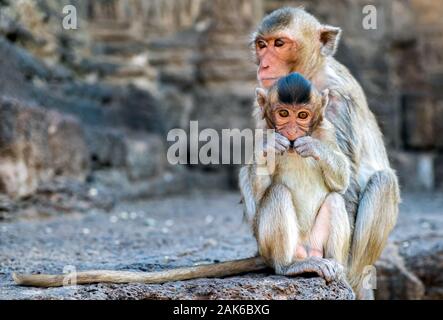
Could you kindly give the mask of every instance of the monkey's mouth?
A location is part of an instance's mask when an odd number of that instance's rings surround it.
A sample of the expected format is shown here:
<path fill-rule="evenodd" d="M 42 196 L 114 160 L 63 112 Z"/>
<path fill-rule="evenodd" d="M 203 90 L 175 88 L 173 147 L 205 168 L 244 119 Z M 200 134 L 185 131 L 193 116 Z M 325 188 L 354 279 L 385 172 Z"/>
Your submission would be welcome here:
<path fill-rule="evenodd" d="M 262 81 L 276 81 L 281 77 L 260 77 L 259 80 Z"/>
<path fill-rule="evenodd" d="M 265 78 L 259 77 L 259 81 L 264 88 L 269 88 L 273 85 L 278 81 L 279 77 L 263 77 Z"/>
<path fill-rule="evenodd" d="M 295 152 L 294 147 L 295 140 L 291 140 L 293 141 L 290 141 L 290 143 L 288 151 L 289 153 L 293 153 Z"/>

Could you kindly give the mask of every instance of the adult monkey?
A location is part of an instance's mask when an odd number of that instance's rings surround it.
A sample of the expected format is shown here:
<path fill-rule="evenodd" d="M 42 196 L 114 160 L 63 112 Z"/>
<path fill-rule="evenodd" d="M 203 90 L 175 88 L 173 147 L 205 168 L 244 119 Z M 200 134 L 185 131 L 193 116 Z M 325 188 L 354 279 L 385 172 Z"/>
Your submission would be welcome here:
<path fill-rule="evenodd" d="M 365 96 L 361 88 L 345 67 L 332 58 L 337 48 L 341 29 L 320 24 L 315 18 L 301 9 L 282 8 L 265 17 L 254 36 L 258 69 L 258 79 L 263 87 L 268 88 L 279 78 L 293 72 L 299 72 L 312 82 L 318 90 L 329 89 L 336 94 L 329 96 L 330 101 L 327 111 L 327 118 L 336 128 L 338 144 L 350 161 L 352 171 L 351 184 L 344 196 L 353 227 L 353 239 L 347 273 L 357 275 L 349 280 L 360 298 L 370 297 L 372 290 L 362 290 L 363 271 L 366 266 L 371 265 L 377 260 L 396 221 L 398 212 L 399 192 L 397 179 L 389 164 L 380 130 L 373 115 L 368 108 Z M 136 282 L 155 283 L 205 277 L 219 277 L 262 269 L 265 265 L 260 257 L 239 260 L 210 265 L 192 267 L 149 273 L 99 270 L 95 271 L 78 272 L 75 276 L 78 284 L 105 282 L 120 283 Z M 14 278 L 17 284 L 35 286 L 61 286 L 68 275 L 23 275 L 15 274 Z M 256 204 L 252 193 L 243 192 L 247 215 L 254 216 Z M 245 191 L 251 179 L 246 170 L 241 171 L 240 181 Z M 279 147 L 287 148 L 289 143 L 283 139 Z"/>
<path fill-rule="evenodd" d="M 373 293 L 363 288 L 365 266 L 371 266 L 379 257 L 396 222 L 400 198 L 397 178 L 389 163 L 381 133 L 374 116 L 369 109 L 362 88 L 345 67 L 333 58 L 341 35 L 341 28 L 321 24 L 316 18 L 299 8 L 283 8 L 273 12 L 265 17 L 254 36 L 253 42 L 255 55 L 258 66 L 257 77 L 262 87 L 269 88 L 275 81 L 291 72 L 298 72 L 310 80 L 319 91 L 329 89 L 335 94 L 330 97 L 330 103 L 326 112 L 326 117 L 335 127 L 339 146 L 351 162 L 352 170 L 351 184 L 344 195 L 347 209 L 353 223 L 353 235 L 349 261 L 347 266 L 350 283 L 360 298 L 371 298 Z M 246 167 L 240 173 L 240 181 L 243 186 L 247 215 L 254 216 L 258 205 L 252 193 L 246 192 L 252 189 L 252 176 Z M 277 149 L 288 149 L 289 142 L 279 135 Z"/>

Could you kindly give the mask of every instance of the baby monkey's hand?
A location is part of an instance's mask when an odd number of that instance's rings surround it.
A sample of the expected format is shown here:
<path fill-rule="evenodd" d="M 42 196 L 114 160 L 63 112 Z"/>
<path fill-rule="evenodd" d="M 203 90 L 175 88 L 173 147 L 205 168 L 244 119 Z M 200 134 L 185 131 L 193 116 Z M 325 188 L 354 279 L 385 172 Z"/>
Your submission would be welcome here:
<path fill-rule="evenodd" d="M 273 145 L 267 141 L 265 140 L 263 144 L 263 150 L 266 156 L 269 153 L 273 152 L 277 154 L 281 154 L 288 150 L 290 147 L 290 141 L 284 136 L 279 133 L 275 132 L 275 142 Z"/>
<path fill-rule="evenodd" d="M 322 151 L 322 145 L 320 141 L 310 136 L 306 136 L 298 138 L 294 141 L 293 146 L 294 150 L 301 156 L 305 158 L 307 157 L 311 157 L 318 161 L 321 157 Z"/>

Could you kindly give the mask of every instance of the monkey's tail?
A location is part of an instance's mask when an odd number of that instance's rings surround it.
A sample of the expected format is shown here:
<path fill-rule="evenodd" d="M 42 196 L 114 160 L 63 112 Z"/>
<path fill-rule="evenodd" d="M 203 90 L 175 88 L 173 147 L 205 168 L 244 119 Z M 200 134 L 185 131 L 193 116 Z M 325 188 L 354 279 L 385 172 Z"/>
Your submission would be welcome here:
<path fill-rule="evenodd" d="M 152 272 L 111 271 L 105 270 L 97 270 L 55 275 L 41 274 L 21 274 L 13 273 L 12 277 L 17 284 L 22 286 L 45 287 L 56 287 L 79 284 L 108 283 L 139 283 L 154 284 L 199 278 L 211 278 L 228 276 L 265 269 L 266 266 L 261 257 L 253 257 L 244 259 L 230 261 L 213 264 L 203 265 L 173 269 L 164 271 Z"/>

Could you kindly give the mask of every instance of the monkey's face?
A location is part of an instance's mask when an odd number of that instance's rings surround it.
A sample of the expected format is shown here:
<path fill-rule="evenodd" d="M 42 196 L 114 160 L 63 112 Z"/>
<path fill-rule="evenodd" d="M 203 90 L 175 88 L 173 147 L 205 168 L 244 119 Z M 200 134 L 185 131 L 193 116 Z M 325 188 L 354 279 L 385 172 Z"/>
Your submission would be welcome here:
<path fill-rule="evenodd" d="M 308 134 L 312 126 L 313 120 L 313 114 L 309 107 L 305 105 L 284 105 L 276 104 L 278 105 L 271 106 L 270 119 L 276 131 L 287 138 L 291 142 L 299 138 Z"/>
<path fill-rule="evenodd" d="M 291 72 L 295 63 L 297 47 L 295 40 L 291 38 L 288 34 L 282 33 L 281 34 L 271 35 L 267 37 L 258 37 L 255 41 L 255 50 L 258 66 L 257 77 L 262 87 L 267 88 L 271 87 L 279 78 L 288 74 Z"/>
<path fill-rule="evenodd" d="M 315 18 L 302 9 L 290 8 L 286 8 L 277 10 L 265 17 L 254 36 L 254 53 L 258 67 L 257 74 L 257 79 L 262 87 L 268 89 L 280 78 L 287 75 L 292 72 L 297 72 L 309 77 L 313 75 L 326 56 L 330 56 L 335 53 L 341 31 L 339 28 L 320 24 Z"/>
<path fill-rule="evenodd" d="M 273 129 L 285 137 L 292 142 L 301 137 L 309 134 L 316 128 L 323 118 L 325 109 L 328 103 L 329 90 L 320 93 L 312 87 L 311 83 L 298 73 L 292 73 L 280 79 L 267 91 L 261 88 L 256 88 L 256 94 L 257 102 L 261 109 L 263 117 L 267 122 L 269 128 Z"/>

